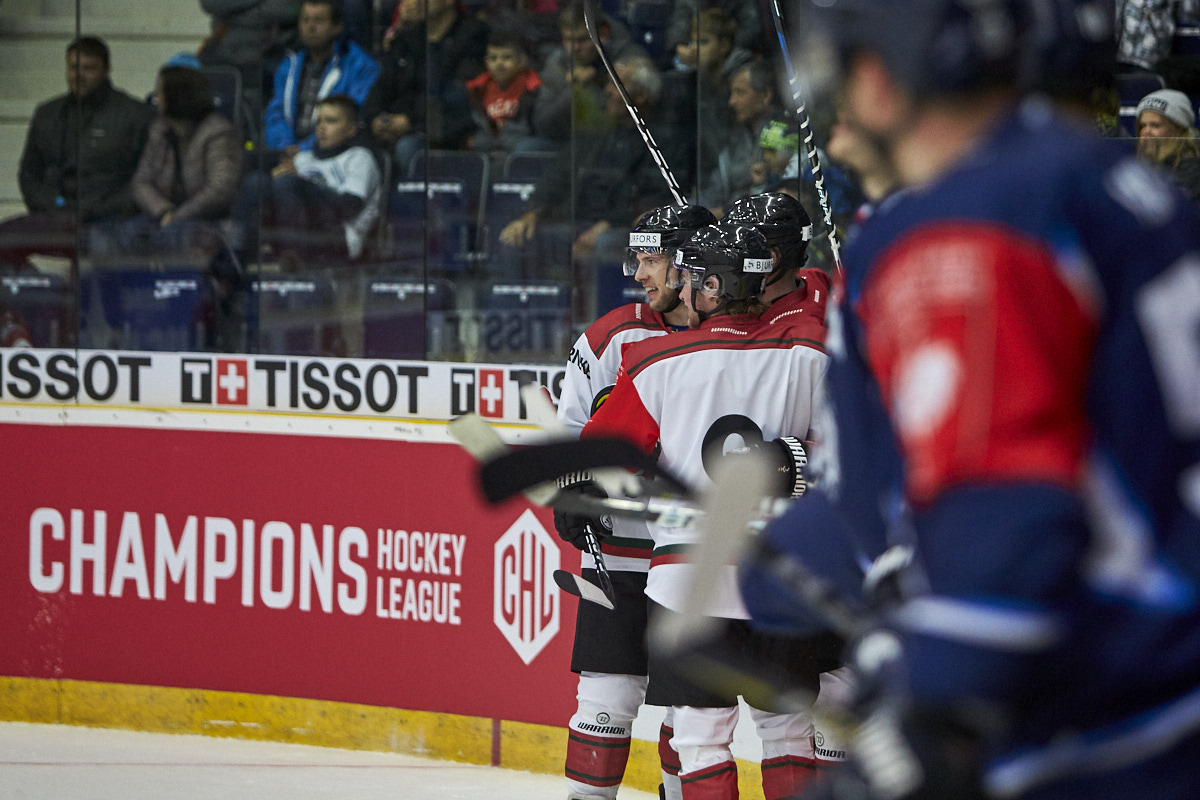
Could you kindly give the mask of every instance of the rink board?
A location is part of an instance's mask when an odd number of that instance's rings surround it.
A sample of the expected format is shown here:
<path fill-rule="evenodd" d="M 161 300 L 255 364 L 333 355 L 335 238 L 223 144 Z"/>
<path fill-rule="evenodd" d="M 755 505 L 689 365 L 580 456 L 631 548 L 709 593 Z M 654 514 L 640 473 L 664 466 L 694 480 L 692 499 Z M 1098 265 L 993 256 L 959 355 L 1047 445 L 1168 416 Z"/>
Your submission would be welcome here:
<path fill-rule="evenodd" d="M 579 554 L 554 536 L 551 512 L 517 501 L 491 508 L 477 494 L 472 459 L 446 435 L 445 421 L 470 410 L 490 418 L 513 444 L 538 440 L 518 394 L 522 383 L 538 383 L 553 397 L 561 386 L 562 368 L 257 356 L 0 349 L 0 441 L 11 460 L 0 509 L 0 676 L 0 718 L 212 734 L 413 753 L 555 773 L 561 771 L 566 741 L 563 725 L 574 710 L 575 677 L 568 671 L 576 601 L 554 587 L 552 569 L 577 566 Z M 627 783 L 652 791 L 658 783 L 655 743 L 635 740 Z M 757 765 L 744 764 L 744 796 L 756 797 Z"/>

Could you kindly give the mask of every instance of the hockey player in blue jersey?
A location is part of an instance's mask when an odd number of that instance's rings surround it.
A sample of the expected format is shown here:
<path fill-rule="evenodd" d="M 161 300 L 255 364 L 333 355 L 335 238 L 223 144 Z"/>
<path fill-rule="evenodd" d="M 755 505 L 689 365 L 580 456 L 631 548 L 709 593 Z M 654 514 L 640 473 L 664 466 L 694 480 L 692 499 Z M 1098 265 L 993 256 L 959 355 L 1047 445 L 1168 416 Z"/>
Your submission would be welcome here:
<path fill-rule="evenodd" d="M 1182 196 L 1124 151 L 1020 92 L 1046 17 L 1032 0 L 822 0 L 805 28 L 823 35 L 825 63 L 839 68 L 845 119 L 878 142 L 910 190 L 877 210 L 845 252 L 846 290 L 830 317 L 830 395 L 834 425 L 825 444 L 823 489 L 810 492 L 767 537 L 782 548 L 821 557 L 821 543 L 804 539 L 808 521 L 837 519 L 861 555 L 874 555 L 901 537 L 915 548 L 914 567 L 853 652 L 869 688 L 850 769 L 837 772 L 821 793 L 832 798 L 1193 799 L 1200 786 L 1200 312 L 1200 221 Z M 752 614 L 788 623 L 783 606 L 746 580 L 742 592 Z M 1073 11 L 1105 13 L 1104 4 L 1053 0 Z"/>

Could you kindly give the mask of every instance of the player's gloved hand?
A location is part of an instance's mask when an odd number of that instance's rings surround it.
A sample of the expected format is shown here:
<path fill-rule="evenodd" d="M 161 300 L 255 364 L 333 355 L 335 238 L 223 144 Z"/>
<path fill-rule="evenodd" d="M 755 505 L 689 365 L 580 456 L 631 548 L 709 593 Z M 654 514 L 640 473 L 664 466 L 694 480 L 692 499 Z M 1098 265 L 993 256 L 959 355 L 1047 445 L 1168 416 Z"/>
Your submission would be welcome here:
<path fill-rule="evenodd" d="M 803 443 L 795 437 L 785 436 L 772 440 L 750 444 L 742 453 L 759 453 L 766 457 L 774 476 L 771 489 L 773 495 L 779 497 L 801 497 L 805 492 L 807 485 L 804 475 L 804 468 L 807 463 L 807 454 Z M 738 451 L 733 451 L 725 456 L 737 456 Z"/>
<path fill-rule="evenodd" d="M 590 532 L 599 540 L 611 534 L 612 530 L 611 523 L 606 516 L 584 514 L 555 508 L 554 513 L 555 528 L 562 539 L 580 550 L 586 550 L 585 535 Z M 559 479 L 559 490 L 563 493 L 573 492 L 582 495 L 600 498 L 607 498 L 607 494 L 588 476 L 565 476 Z"/>
<path fill-rule="evenodd" d="M 878 610 L 897 607 L 911 592 L 909 586 L 915 580 L 913 564 L 914 552 L 912 546 L 900 544 L 889 548 L 877 557 L 868 568 L 863 580 L 863 596 L 870 608 Z"/>

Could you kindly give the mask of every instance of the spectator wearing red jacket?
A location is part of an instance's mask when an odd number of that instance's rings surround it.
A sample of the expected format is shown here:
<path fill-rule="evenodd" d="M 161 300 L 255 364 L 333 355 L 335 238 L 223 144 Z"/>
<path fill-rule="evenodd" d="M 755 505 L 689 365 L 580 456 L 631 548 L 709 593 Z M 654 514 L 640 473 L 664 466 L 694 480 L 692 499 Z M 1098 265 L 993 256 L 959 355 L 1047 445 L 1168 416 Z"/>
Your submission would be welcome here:
<path fill-rule="evenodd" d="M 465 84 L 471 95 L 472 112 L 478 129 L 469 142 L 472 149 L 495 154 L 521 150 L 554 149 L 549 143 L 539 149 L 533 122 L 533 111 L 542 82 L 537 73 L 528 66 L 528 56 L 520 36 L 511 31 L 497 30 L 489 35 L 485 57 L 486 70 Z"/>

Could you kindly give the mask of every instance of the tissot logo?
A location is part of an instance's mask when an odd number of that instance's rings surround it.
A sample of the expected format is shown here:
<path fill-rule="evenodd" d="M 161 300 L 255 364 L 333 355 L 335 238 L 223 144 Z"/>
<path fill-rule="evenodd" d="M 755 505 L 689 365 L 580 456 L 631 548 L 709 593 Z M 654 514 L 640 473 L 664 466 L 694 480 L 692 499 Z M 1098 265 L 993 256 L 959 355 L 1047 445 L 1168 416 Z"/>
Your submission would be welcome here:
<path fill-rule="evenodd" d="M 207 359 L 183 358 L 181 362 L 181 389 L 180 398 L 183 403 L 231 405 L 248 405 L 249 391 L 249 368 L 246 359 L 216 359 L 214 372 L 214 361 Z"/>
<path fill-rule="evenodd" d="M 212 402 L 212 373 L 213 365 L 209 359 L 202 359 L 182 358 L 181 363 L 181 388 L 180 399 L 182 403 L 199 403 L 208 404 Z"/>
<path fill-rule="evenodd" d="M 248 369 L 247 362 L 242 359 L 217 359 L 217 381 L 216 402 L 219 404 L 248 405 Z"/>
<path fill-rule="evenodd" d="M 451 394 L 450 403 L 452 417 L 475 412 L 475 395 L 476 375 L 474 369 L 456 369 L 451 369 Z"/>
<path fill-rule="evenodd" d="M 478 400 L 477 406 L 479 414 L 484 417 L 501 418 L 504 414 L 504 372 L 501 370 L 479 369 Z"/>

